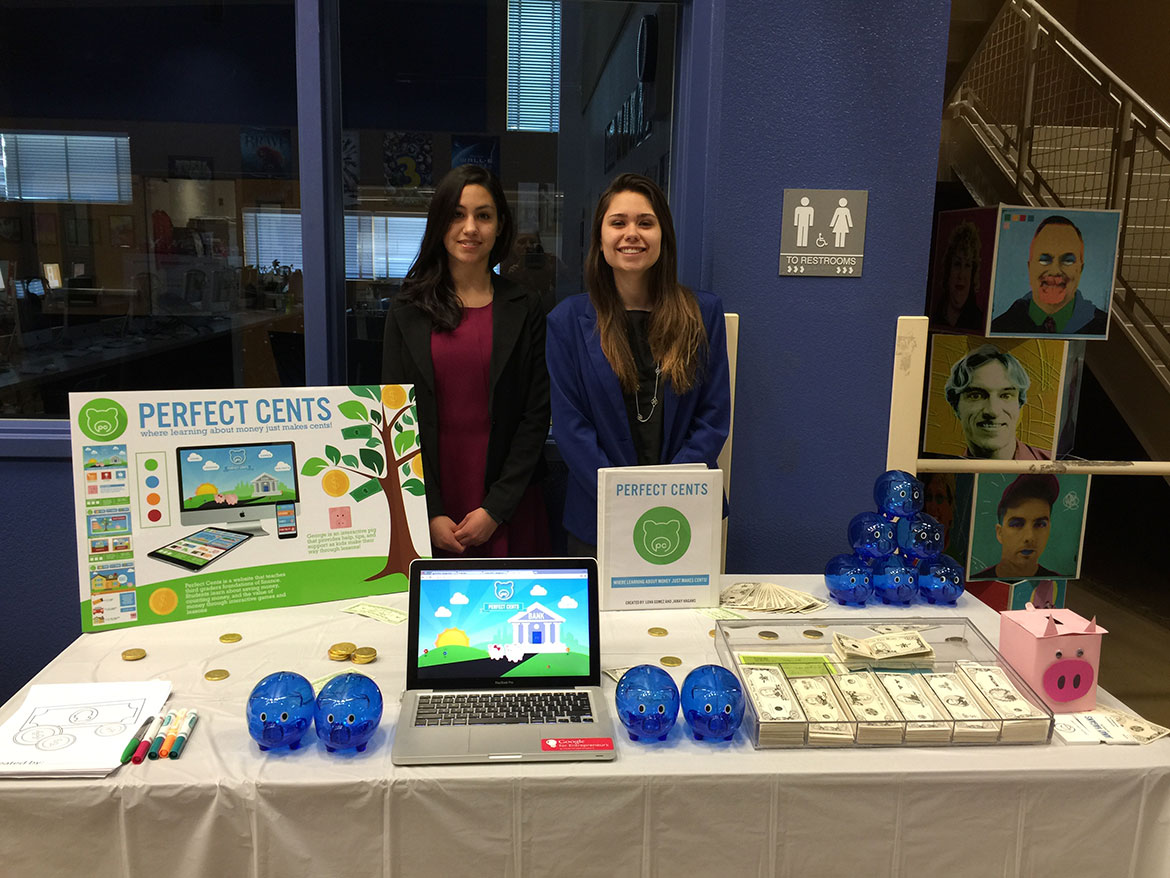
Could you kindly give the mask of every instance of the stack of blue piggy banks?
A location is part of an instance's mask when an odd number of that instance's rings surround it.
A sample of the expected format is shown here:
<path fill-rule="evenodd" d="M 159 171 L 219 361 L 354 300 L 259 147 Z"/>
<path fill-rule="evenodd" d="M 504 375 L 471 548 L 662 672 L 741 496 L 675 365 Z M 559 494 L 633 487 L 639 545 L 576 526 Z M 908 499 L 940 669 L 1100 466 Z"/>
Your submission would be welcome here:
<path fill-rule="evenodd" d="M 964 570 L 954 559 L 942 553 L 943 529 L 937 520 L 922 511 L 924 500 L 924 485 L 906 471 L 890 470 L 878 477 L 874 486 L 874 498 L 879 510 L 858 513 L 849 523 L 848 538 L 854 553 L 834 556 L 825 567 L 825 581 L 831 598 L 843 606 L 864 606 L 872 595 L 889 605 L 909 605 L 918 597 L 930 604 L 954 604 L 964 590 Z"/>

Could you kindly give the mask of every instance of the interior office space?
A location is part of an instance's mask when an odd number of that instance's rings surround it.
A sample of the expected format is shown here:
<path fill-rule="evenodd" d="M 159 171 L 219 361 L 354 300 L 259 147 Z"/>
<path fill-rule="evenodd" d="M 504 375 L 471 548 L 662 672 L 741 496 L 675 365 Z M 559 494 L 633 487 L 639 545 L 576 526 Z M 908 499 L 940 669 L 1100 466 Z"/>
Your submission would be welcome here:
<path fill-rule="evenodd" d="M 221 215 L 220 199 L 236 201 L 229 217 L 243 224 L 246 211 L 308 210 L 329 176 L 308 144 L 337 113 L 336 125 L 359 129 L 359 190 L 386 190 L 381 153 L 387 131 L 429 131 L 440 175 L 456 134 L 498 138 L 500 171 L 506 183 L 547 182 L 559 192 L 557 297 L 575 292 L 583 216 L 603 182 L 620 170 L 654 171 L 667 183 L 678 230 L 682 281 L 717 293 L 742 318 L 727 568 L 732 571 L 810 572 L 840 549 L 845 521 L 867 500 L 873 476 L 883 468 L 895 321 L 900 314 L 920 313 L 930 242 L 948 25 L 947 5 L 925 0 L 889 7 L 838 0 L 813 6 L 713 0 L 668 3 L 565 2 L 561 45 L 575 72 L 564 74 L 559 136 L 507 131 L 501 88 L 508 5 L 504 0 L 381 4 L 377 14 L 356 3 L 298 2 L 135 5 L 103 1 L 62 9 L 41 3 L 6 3 L 0 80 L 14 86 L 0 90 L 0 130 L 130 131 L 135 219 L 131 252 L 156 240 L 155 210 L 185 218 L 172 229 L 192 229 L 192 218 Z M 0 642 L 0 695 L 10 695 L 77 634 L 76 555 L 67 435 L 59 418 L 19 410 L 0 421 L 0 523 L 10 599 Z M 309 218 L 300 284 L 265 278 L 284 299 L 246 298 L 243 278 L 233 308 L 190 315 L 186 306 L 215 302 L 214 271 L 205 286 L 146 280 L 152 302 L 167 293 L 181 300 L 162 320 L 125 319 L 125 335 L 165 333 L 176 345 L 226 336 L 227 340 L 163 369 L 132 367 L 122 377 L 213 384 L 280 382 L 275 358 L 252 356 L 279 332 L 305 333 L 307 381 L 346 380 L 340 345 L 320 337 L 317 315 L 327 311 L 357 341 L 357 320 L 346 327 L 343 315 L 379 298 L 375 283 L 317 282 L 325 268 L 312 262 Z M 848 278 L 785 278 L 777 271 L 783 189 L 796 187 L 866 189 L 870 198 L 864 275 Z M 654 120 L 654 135 L 607 157 L 606 129 L 638 86 L 637 33 L 646 14 L 669 23 L 669 113 Z M 287 129 L 292 174 L 251 173 L 240 152 L 241 128 Z M 321 78 L 305 81 L 323 46 L 308 40 L 321 9 L 337 9 L 340 26 L 326 47 L 341 74 L 339 107 Z M 93 220 L 104 248 L 129 211 L 109 207 L 85 216 L 63 208 L 59 215 L 57 260 L 17 257 L 66 264 L 67 220 Z M 204 253 L 171 252 L 173 259 L 232 259 L 247 243 L 242 232 L 216 250 L 216 230 L 198 223 Z M 68 43 L 51 69 L 20 63 L 34 31 Z M 133 261 L 119 253 L 111 286 L 135 291 Z M 199 204 L 184 205 L 193 175 L 201 176 Z M 21 247 L 38 241 L 35 210 Z M 254 327 L 232 313 L 263 310 Z M 330 254 L 339 279 L 342 254 Z M 135 142 L 157 144 L 137 155 Z"/>

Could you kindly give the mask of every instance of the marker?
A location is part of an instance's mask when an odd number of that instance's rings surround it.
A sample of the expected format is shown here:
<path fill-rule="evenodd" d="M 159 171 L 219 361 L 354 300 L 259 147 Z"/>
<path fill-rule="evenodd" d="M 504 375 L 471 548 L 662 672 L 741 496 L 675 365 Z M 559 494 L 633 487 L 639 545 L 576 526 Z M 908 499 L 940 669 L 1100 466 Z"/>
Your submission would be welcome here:
<path fill-rule="evenodd" d="M 160 715 L 154 717 L 146 734 L 142 737 L 140 742 L 132 757 L 131 762 L 134 764 L 140 764 L 146 758 L 147 752 L 163 723 L 164 717 L 161 713 Z"/>
<path fill-rule="evenodd" d="M 174 722 L 176 715 L 176 711 L 172 710 L 166 714 L 165 718 L 152 743 L 147 753 L 147 758 L 152 760 L 159 759 L 159 751 L 165 741 L 166 733 Z"/>
<path fill-rule="evenodd" d="M 151 716 L 146 719 L 127 745 L 122 754 L 120 760 L 121 764 L 125 764 L 129 762 L 134 754 L 141 744 L 144 734 L 153 723 L 156 717 Z"/>
<path fill-rule="evenodd" d="M 167 758 L 173 746 L 175 740 L 179 732 L 186 710 L 182 710 L 177 713 L 164 741 L 158 752 L 158 759 Z"/>
<path fill-rule="evenodd" d="M 174 745 L 170 751 L 169 758 L 174 759 L 179 758 L 187 740 L 196 724 L 198 720 L 198 714 L 196 709 L 190 709 L 187 713 L 182 726 L 176 739 Z"/>

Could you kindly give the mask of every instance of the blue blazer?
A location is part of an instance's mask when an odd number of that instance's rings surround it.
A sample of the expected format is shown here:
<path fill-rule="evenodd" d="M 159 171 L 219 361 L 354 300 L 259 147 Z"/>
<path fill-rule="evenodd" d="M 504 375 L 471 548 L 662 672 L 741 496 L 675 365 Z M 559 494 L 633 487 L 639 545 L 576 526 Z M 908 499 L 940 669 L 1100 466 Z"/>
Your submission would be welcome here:
<path fill-rule="evenodd" d="M 596 311 L 586 294 L 568 297 L 549 314 L 546 347 L 552 414 L 552 434 L 569 470 L 564 517 L 565 528 L 584 543 L 597 542 L 597 470 L 602 467 L 637 465 L 636 453 L 620 382 L 601 350 Z M 664 419 L 661 463 L 703 462 L 713 469 L 730 428 L 730 392 L 724 312 L 721 301 L 715 294 L 695 291 L 709 342 L 709 358 L 694 387 L 683 395 L 676 394 L 667 382 L 659 391 Z"/>

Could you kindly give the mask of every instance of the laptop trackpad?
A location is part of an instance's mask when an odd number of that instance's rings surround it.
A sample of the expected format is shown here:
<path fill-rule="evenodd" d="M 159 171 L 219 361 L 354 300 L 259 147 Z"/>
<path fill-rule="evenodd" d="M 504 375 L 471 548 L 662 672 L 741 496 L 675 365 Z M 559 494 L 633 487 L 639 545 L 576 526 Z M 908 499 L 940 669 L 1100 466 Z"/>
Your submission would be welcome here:
<path fill-rule="evenodd" d="M 505 755 L 510 754 L 531 753 L 540 749 L 540 736 L 532 726 L 501 725 L 470 727 L 470 752 L 480 754 L 496 754 Z"/>

